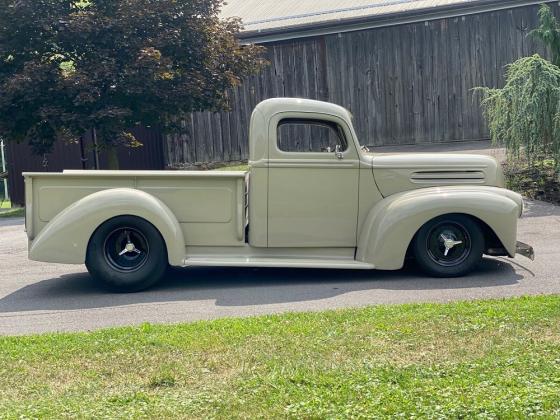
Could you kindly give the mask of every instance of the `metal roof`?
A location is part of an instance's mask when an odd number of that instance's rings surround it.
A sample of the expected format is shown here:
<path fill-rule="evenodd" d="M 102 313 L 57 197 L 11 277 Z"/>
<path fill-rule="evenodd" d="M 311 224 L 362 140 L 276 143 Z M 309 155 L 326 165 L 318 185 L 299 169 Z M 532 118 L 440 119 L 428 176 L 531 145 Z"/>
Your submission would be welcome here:
<path fill-rule="evenodd" d="M 400 23 L 399 18 L 415 17 L 424 20 L 440 18 L 442 13 L 473 13 L 550 2 L 546 0 L 405 0 L 227 0 L 222 10 L 222 17 L 241 17 L 245 28 L 240 38 L 251 38 L 255 42 L 276 40 L 304 36 L 312 36 L 317 34 L 317 28 L 323 28 L 320 33 L 329 33 L 328 28 L 335 28 L 331 32 L 341 32 L 340 27 L 358 23 L 377 21 L 383 22 L 383 26 Z M 357 30 L 365 28 L 358 27 L 345 30 Z"/>

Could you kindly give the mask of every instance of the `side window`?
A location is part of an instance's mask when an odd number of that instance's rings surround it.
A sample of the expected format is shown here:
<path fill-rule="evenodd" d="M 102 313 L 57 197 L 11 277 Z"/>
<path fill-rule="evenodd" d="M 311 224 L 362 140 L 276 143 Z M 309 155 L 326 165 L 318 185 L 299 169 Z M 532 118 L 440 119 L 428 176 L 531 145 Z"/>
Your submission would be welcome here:
<path fill-rule="evenodd" d="M 294 152 L 335 153 L 336 146 L 340 146 L 341 153 L 346 150 L 348 146 L 343 130 L 338 124 L 326 121 L 317 120 L 295 119 L 285 119 L 280 121 L 277 131 L 278 146 L 279 150 L 286 152 Z"/>

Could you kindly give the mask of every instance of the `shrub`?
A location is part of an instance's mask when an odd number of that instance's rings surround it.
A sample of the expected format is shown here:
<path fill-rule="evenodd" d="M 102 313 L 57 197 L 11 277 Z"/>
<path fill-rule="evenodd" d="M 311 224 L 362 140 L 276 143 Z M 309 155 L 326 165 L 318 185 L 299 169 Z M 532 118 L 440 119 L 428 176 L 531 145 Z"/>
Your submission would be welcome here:
<path fill-rule="evenodd" d="M 485 118 L 488 122 L 491 136 L 494 143 L 505 146 L 509 157 L 519 157 L 522 153 L 530 166 L 547 158 L 552 159 L 555 169 L 558 169 L 560 161 L 560 68 L 538 55 L 532 55 L 518 60 L 507 67 L 505 85 L 502 89 L 477 88 L 483 95 L 482 105 Z"/>

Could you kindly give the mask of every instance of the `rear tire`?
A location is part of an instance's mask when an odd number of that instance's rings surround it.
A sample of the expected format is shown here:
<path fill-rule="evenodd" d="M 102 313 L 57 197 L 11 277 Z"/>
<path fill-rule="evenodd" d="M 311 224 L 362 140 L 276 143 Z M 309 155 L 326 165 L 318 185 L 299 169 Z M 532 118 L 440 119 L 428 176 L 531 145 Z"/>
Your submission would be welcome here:
<path fill-rule="evenodd" d="M 470 217 L 463 215 L 445 215 L 432 220 L 424 225 L 417 234 L 413 242 L 412 249 L 415 258 L 421 269 L 430 276 L 447 278 L 464 276 L 473 270 L 481 260 L 485 245 L 484 234 L 478 223 Z"/>
<path fill-rule="evenodd" d="M 165 243 L 159 232 L 152 224 L 141 218 L 132 216 L 119 216 L 107 221 L 96 230 L 89 242 L 86 258 L 86 266 L 93 278 L 112 291 L 123 292 L 127 293 L 140 291 L 150 287 L 159 281 L 165 273 L 168 265 L 167 254 Z"/>

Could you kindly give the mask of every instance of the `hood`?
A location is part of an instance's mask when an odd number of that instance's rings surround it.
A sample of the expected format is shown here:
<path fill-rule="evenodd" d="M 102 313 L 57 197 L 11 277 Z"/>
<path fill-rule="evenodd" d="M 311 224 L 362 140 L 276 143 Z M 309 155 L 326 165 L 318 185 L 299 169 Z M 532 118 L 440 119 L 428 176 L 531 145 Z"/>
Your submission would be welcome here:
<path fill-rule="evenodd" d="M 504 177 L 500 165 L 494 158 L 483 155 L 457 154 L 422 153 L 420 154 L 370 155 L 373 172 L 376 182 L 383 196 L 388 196 L 400 192 L 414 189 L 438 186 L 455 185 L 479 185 L 499 187 L 504 187 Z"/>

